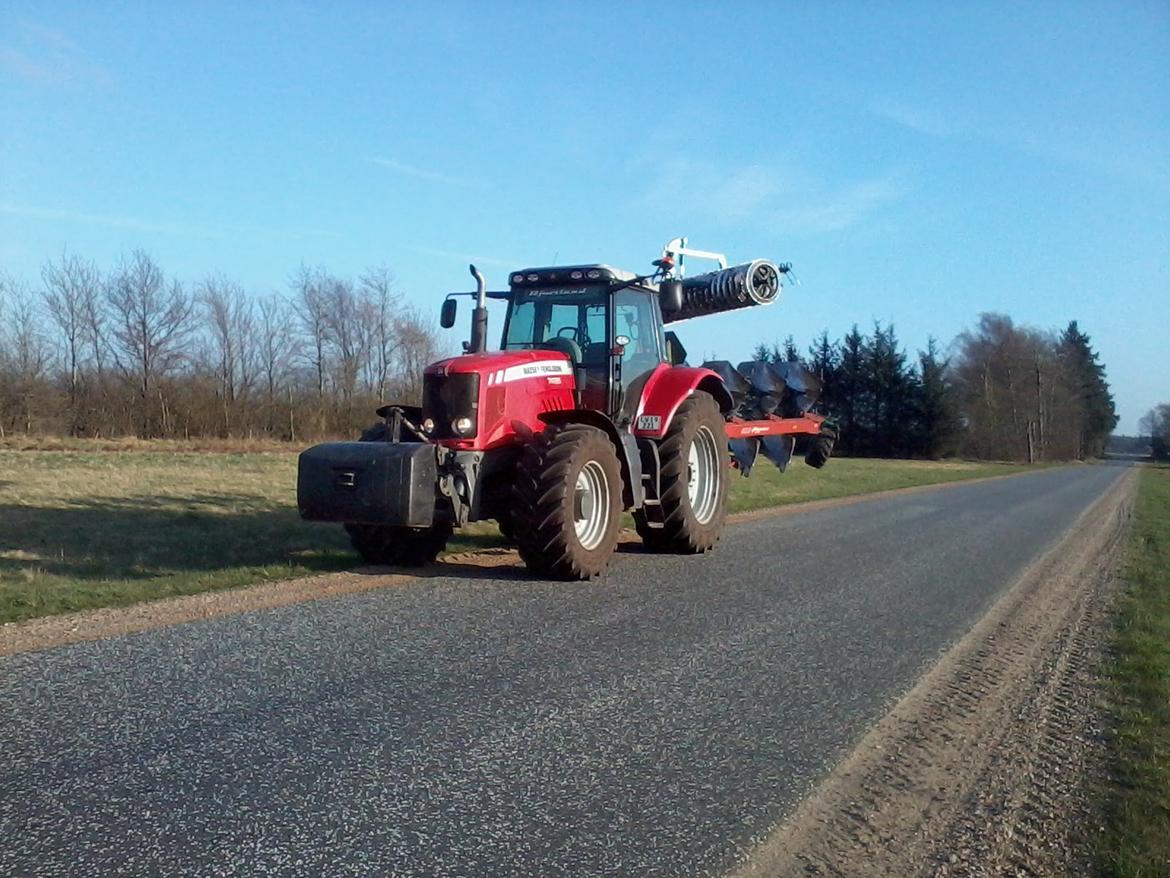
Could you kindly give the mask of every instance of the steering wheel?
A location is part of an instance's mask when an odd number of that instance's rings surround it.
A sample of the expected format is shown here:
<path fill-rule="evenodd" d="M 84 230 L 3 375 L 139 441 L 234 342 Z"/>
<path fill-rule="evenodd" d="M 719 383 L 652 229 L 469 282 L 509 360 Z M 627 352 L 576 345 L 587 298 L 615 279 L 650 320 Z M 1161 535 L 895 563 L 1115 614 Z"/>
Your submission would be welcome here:
<path fill-rule="evenodd" d="M 538 348 L 556 351 L 566 354 L 570 359 L 573 366 L 579 365 L 583 359 L 583 355 L 581 347 L 575 340 L 565 337 L 563 337 L 559 335 L 535 346 Z"/>

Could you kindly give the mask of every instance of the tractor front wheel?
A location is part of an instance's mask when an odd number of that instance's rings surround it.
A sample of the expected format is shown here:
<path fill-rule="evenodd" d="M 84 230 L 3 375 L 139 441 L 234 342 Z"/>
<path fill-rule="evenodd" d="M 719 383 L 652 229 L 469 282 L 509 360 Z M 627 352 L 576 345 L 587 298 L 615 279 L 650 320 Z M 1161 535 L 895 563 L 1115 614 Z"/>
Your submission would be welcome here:
<path fill-rule="evenodd" d="M 652 551 L 691 554 L 703 553 L 712 548 L 720 537 L 726 515 L 726 497 L 728 485 L 727 440 L 723 417 L 714 398 L 706 392 L 697 391 L 679 406 L 663 439 L 659 444 L 661 506 L 664 524 L 658 526 L 650 522 L 643 511 L 634 512 L 635 524 L 646 548 Z"/>
<path fill-rule="evenodd" d="M 580 424 L 552 425 L 525 448 L 517 467 L 517 476 L 513 491 L 512 526 L 521 557 L 532 572 L 556 578 L 584 581 L 598 575 L 608 563 L 617 543 L 622 502 L 622 483 L 620 467 L 612 441 L 599 429 Z"/>
<path fill-rule="evenodd" d="M 438 522 L 429 528 L 416 528 L 355 524 L 344 525 L 352 544 L 364 561 L 369 564 L 408 566 L 419 566 L 433 561 L 444 548 L 453 531 L 450 522 Z"/>

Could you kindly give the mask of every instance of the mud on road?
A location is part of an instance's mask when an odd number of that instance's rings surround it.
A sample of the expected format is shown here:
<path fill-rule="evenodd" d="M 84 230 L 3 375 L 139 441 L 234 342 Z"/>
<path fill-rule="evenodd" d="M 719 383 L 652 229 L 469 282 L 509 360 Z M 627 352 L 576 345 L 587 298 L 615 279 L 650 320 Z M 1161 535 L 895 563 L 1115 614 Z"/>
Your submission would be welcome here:
<path fill-rule="evenodd" d="M 1130 472 L 1083 514 L 1060 542 L 1029 567 L 992 610 L 937 663 L 798 809 L 733 875 L 737 876 L 857 875 L 876 876 L 1065 876 L 1091 873 L 1090 840 L 1098 824 L 1091 796 L 1093 780 L 1104 767 L 1103 717 L 1096 683 L 1110 622 L 1109 609 L 1136 485 L 1136 473 Z"/>

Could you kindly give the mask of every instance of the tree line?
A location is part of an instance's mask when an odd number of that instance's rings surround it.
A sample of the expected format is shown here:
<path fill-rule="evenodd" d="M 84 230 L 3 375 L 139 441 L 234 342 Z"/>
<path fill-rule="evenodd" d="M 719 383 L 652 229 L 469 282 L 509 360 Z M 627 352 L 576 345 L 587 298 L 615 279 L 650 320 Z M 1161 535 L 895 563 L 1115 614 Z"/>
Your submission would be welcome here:
<path fill-rule="evenodd" d="M 148 253 L 136 249 L 107 270 L 71 252 L 46 262 L 35 285 L 0 272 L 0 433 L 61 434 L 82 437 L 264 437 L 297 441 L 329 435 L 352 435 L 370 422 L 373 408 L 385 400 L 418 401 L 423 368 L 441 354 L 439 340 L 431 320 L 403 302 L 390 269 L 377 265 L 352 278 L 302 264 L 288 279 L 286 290 L 253 297 L 231 278 L 212 273 L 191 284 L 168 275 Z M 802 361 L 825 382 L 821 405 L 842 427 L 838 451 L 848 455 L 937 458 L 951 455 L 1035 461 L 1099 456 L 1117 418 L 1101 362 L 1075 321 L 1059 333 L 1017 326 L 1007 315 L 984 314 L 975 327 L 961 334 L 945 355 L 933 338 L 912 358 L 899 343 L 893 325 L 876 324 L 868 334 L 855 327 L 836 342 L 824 331 L 802 355 L 794 341 L 756 347 L 755 359 Z M 1142 422 L 1161 450 L 1170 439 L 1170 407 L 1160 406 Z"/>
<path fill-rule="evenodd" d="M 439 340 L 430 319 L 404 303 L 389 269 L 378 265 L 351 279 L 318 267 L 300 266 L 289 279 L 286 291 L 252 297 L 232 278 L 214 273 L 188 285 L 169 275 L 147 252 L 135 250 L 104 271 L 90 261 L 68 252 L 44 264 L 37 285 L 0 273 L 0 436 L 12 432 L 90 437 L 267 437 L 292 441 L 327 435 L 348 435 L 369 424 L 373 408 L 387 398 L 418 401 L 422 368 L 439 355 Z"/>
<path fill-rule="evenodd" d="M 1139 422 L 1139 430 L 1143 437 L 1148 438 L 1151 454 L 1155 460 L 1165 461 L 1170 460 L 1170 403 L 1161 403 L 1149 411 Z"/>
<path fill-rule="evenodd" d="M 824 381 L 821 409 L 835 418 L 840 427 L 839 453 L 855 456 L 916 457 L 936 459 L 957 454 L 973 458 L 1029 461 L 1083 459 L 1100 455 L 1118 419 L 1103 367 L 1089 339 L 1074 320 L 1061 333 L 1018 326 L 1005 314 L 983 314 L 975 327 L 960 334 L 945 355 L 934 338 L 912 359 L 899 344 L 893 325 L 875 324 L 871 333 L 862 333 L 856 325 L 836 342 L 823 331 L 803 355 L 790 336 L 783 344 L 757 345 L 755 359 L 801 361 Z"/>

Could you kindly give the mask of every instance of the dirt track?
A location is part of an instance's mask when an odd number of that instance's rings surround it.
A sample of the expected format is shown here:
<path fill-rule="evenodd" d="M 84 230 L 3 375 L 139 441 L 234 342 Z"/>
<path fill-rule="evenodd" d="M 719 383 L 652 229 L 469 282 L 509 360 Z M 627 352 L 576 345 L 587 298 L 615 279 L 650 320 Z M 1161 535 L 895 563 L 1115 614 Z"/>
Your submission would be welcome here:
<path fill-rule="evenodd" d="M 1035 563 L 994 607 L 875 727 L 790 818 L 734 873 L 736 877 L 809 875 L 956 876 L 1078 875 L 1090 872 L 1088 840 L 1095 822 L 1089 789 L 1103 759 L 1101 712 L 1095 685 L 1121 546 L 1129 522 L 1136 476 L 1131 473 L 1084 513 L 1062 541 Z"/>

